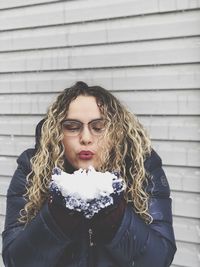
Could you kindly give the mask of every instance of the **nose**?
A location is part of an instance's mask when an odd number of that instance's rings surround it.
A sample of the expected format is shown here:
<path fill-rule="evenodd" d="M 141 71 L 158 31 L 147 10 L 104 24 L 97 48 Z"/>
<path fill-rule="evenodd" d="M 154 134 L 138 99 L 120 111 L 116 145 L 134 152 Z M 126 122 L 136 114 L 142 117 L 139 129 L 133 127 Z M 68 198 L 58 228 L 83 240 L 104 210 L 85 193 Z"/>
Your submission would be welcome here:
<path fill-rule="evenodd" d="M 80 143 L 83 144 L 88 144 L 92 143 L 93 139 L 93 137 L 88 127 L 89 126 L 85 126 L 85 128 L 84 126 L 80 135 Z"/>

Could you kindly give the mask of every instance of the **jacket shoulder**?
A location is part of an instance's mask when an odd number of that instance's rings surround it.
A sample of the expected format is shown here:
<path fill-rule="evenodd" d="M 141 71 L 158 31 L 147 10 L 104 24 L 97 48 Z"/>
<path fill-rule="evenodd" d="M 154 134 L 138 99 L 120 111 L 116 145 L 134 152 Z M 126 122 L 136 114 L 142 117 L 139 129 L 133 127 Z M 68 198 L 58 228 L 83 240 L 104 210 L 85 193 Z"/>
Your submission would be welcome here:
<path fill-rule="evenodd" d="M 146 191 L 152 196 L 157 197 L 155 196 L 164 197 L 169 197 L 170 193 L 170 190 L 166 175 L 163 169 L 162 165 L 162 161 L 160 157 L 156 152 L 155 150 L 152 150 L 151 155 L 146 159 L 144 164 L 147 174 L 148 179 L 148 183 Z"/>
<path fill-rule="evenodd" d="M 23 171 L 28 174 L 31 170 L 31 167 L 30 160 L 35 154 L 35 149 L 28 149 L 21 153 L 22 154 L 18 157 L 17 161 L 18 167 L 22 168 Z"/>
<path fill-rule="evenodd" d="M 152 149 L 151 153 L 146 159 L 144 163 L 144 164 L 146 171 L 152 172 L 151 171 L 162 166 L 162 162 L 161 158 L 157 153 L 156 151 Z"/>
<path fill-rule="evenodd" d="M 26 179 L 27 175 L 31 172 L 31 166 L 30 159 L 34 156 L 35 152 L 35 149 L 27 149 L 18 157 L 17 162 L 18 165 L 17 168 L 14 173 L 9 186 L 7 194 L 8 196 L 14 194 L 23 194 L 25 190 L 26 183 Z"/>

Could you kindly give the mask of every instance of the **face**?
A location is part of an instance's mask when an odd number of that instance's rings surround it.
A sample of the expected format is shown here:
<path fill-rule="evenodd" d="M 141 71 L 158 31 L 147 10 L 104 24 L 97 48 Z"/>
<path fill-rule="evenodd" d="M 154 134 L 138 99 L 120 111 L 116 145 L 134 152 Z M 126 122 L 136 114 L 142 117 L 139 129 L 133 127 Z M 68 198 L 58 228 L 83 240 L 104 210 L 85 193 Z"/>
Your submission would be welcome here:
<path fill-rule="evenodd" d="M 105 129 L 101 114 L 95 98 L 92 96 L 86 96 L 80 95 L 74 100 L 70 103 L 67 116 L 63 124 L 63 131 L 64 135 L 63 142 L 65 149 L 65 156 L 69 163 L 76 169 L 82 168 L 86 170 L 89 166 L 93 166 L 96 170 L 101 166 L 100 156 L 104 152 L 105 154 L 105 147 L 108 148 L 108 141 L 105 135 Z"/>

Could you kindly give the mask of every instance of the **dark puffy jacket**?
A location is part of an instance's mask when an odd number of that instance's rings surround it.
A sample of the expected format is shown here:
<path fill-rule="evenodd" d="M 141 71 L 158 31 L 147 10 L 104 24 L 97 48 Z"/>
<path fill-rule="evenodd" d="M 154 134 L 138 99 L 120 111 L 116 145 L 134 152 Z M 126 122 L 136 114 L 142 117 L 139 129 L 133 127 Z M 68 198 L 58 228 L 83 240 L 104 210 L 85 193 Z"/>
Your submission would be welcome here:
<path fill-rule="evenodd" d="M 15 172 L 8 190 L 7 197 L 7 209 L 5 225 L 5 229 L 3 233 L 3 259 L 6 267 L 110 267 L 165 267 L 169 266 L 173 259 L 176 249 L 172 224 L 171 203 L 169 186 L 166 177 L 162 168 L 162 163 L 160 157 L 153 150 L 151 155 L 145 162 L 145 166 L 151 177 L 148 187 L 148 191 L 150 195 L 149 211 L 153 218 L 153 222 L 148 225 L 137 215 L 129 204 L 126 207 L 122 221 L 113 239 L 108 243 L 100 243 L 93 247 L 89 246 L 89 238 L 87 226 L 83 224 L 71 237 L 67 236 L 56 223 L 52 216 L 46 202 L 35 218 L 25 227 L 19 224 L 17 220 L 20 210 L 24 207 L 25 201 L 23 197 L 25 190 L 26 180 L 26 176 L 30 171 L 30 159 L 36 151 L 33 149 L 29 149 L 21 154 L 17 161 L 18 167 Z"/>

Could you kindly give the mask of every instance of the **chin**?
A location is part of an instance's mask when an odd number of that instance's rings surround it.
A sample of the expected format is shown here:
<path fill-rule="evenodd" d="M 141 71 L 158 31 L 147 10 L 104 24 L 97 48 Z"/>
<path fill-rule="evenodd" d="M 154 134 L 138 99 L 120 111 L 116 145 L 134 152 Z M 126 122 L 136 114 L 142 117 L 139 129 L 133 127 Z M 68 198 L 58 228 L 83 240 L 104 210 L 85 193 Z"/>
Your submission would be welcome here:
<path fill-rule="evenodd" d="M 78 169 L 82 168 L 83 169 L 89 169 L 87 168 L 91 166 L 94 167 L 96 170 L 97 167 L 95 163 L 91 161 L 86 161 L 88 162 L 82 162 L 79 164 L 78 165 Z"/>

